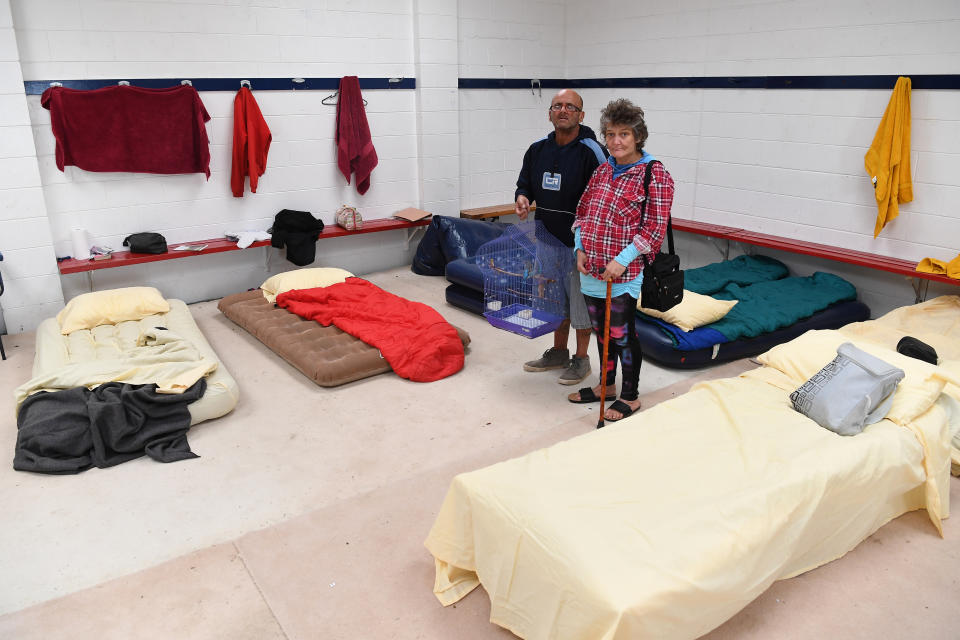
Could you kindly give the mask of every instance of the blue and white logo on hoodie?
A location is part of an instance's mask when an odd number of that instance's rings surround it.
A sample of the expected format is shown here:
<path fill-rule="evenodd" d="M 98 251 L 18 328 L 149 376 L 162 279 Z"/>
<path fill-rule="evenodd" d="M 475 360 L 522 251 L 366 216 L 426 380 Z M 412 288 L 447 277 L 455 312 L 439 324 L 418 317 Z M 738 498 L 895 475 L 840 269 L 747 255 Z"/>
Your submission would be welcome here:
<path fill-rule="evenodd" d="M 546 190 L 556 191 L 560 191 L 561 187 L 561 174 L 559 173 L 544 172 L 542 182 L 542 188 Z"/>

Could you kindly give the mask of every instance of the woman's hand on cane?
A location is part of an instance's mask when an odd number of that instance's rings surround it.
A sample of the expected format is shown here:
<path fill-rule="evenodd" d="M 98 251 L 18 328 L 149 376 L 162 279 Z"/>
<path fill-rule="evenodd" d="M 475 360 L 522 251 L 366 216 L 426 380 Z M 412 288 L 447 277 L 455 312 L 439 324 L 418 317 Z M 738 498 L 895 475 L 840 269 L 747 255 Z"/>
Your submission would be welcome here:
<path fill-rule="evenodd" d="M 602 274 L 600 279 L 606 281 L 612 281 L 620 277 L 625 271 L 626 267 L 615 260 L 611 260 L 606 266 Z"/>

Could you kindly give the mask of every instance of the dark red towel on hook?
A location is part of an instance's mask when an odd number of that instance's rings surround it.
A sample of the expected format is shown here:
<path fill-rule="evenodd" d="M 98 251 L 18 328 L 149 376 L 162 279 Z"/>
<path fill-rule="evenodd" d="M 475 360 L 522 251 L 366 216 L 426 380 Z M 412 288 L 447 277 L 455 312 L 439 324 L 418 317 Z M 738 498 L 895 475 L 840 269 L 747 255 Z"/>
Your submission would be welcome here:
<path fill-rule="evenodd" d="M 356 184 L 358 193 L 362 195 L 369 189 L 371 173 L 378 163 L 378 158 L 372 141 L 363 103 L 358 77 L 354 76 L 345 76 L 340 80 L 337 104 L 336 135 L 338 167 L 349 185 L 351 172 L 356 174 Z"/>
<path fill-rule="evenodd" d="M 50 111 L 52 128 L 56 141 L 56 163 L 61 172 L 67 164 L 94 172 L 134 172 L 164 174 L 204 173 L 209 180 L 210 155 L 205 124 L 210 118 L 196 90 L 188 85 L 157 89 L 118 85 L 94 90 L 79 90 L 57 87 L 48 88 L 41 97 L 41 105 Z"/>
<path fill-rule="evenodd" d="M 250 191 L 256 193 L 259 176 L 265 172 L 269 148 L 272 140 L 272 134 L 264 119 L 257 103 L 249 88 L 242 86 L 236 95 L 234 103 L 234 126 L 231 183 L 232 192 L 235 197 L 243 197 L 245 176 L 250 176 Z"/>

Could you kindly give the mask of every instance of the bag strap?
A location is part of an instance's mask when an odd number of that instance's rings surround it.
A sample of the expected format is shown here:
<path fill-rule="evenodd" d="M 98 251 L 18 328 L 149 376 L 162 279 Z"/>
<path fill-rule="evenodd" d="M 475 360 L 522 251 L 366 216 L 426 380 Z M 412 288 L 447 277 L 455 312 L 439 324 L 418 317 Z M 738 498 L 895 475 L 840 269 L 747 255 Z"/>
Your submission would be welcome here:
<path fill-rule="evenodd" d="M 645 172 L 643 181 L 644 195 L 644 200 L 641 206 L 641 219 L 645 221 L 646 215 L 647 203 L 649 199 L 649 187 L 652 176 L 652 165 L 660 161 L 655 160 L 648 162 L 645 166 Z M 672 227 L 672 215 L 668 215 L 667 233 L 668 249 L 670 254 L 675 254 Z"/>

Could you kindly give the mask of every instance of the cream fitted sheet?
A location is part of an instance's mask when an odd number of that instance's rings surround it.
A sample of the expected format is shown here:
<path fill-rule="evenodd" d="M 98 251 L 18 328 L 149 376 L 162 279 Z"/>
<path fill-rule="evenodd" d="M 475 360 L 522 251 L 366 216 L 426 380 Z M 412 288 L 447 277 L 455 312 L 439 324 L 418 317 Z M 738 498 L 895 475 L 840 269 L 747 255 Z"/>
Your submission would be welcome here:
<path fill-rule="evenodd" d="M 824 429 L 791 408 L 789 394 L 799 383 L 777 369 L 765 366 L 735 378 L 698 383 L 690 392 L 604 428 L 519 458 L 455 477 L 425 544 L 436 561 L 435 595 L 444 606 L 454 603 L 481 584 L 491 599 L 491 620 L 524 638 L 589 639 L 696 638 L 722 624 L 779 579 L 794 576 L 841 557 L 889 520 L 909 510 L 926 508 L 934 526 L 949 515 L 950 439 L 960 425 L 957 388 L 949 385 L 932 406 L 905 425 L 885 419 L 846 439 Z M 960 327 L 960 299 L 952 297 L 911 309 L 910 319 L 926 313 L 929 320 L 915 324 L 898 315 L 844 333 L 855 342 L 900 319 L 898 328 L 941 337 Z M 944 338 L 941 345 L 948 359 L 957 347 Z M 896 336 L 884 330 L 888 342 Z"/>
<path fill-rule="evenodd" d="M 169 299 L 170 309 L 168 313 L 149 316 L 138 321 L 128 321 L 113 325 L 102 325 L 90 330 L 76 331 L 66 336 L 60 335 L 60 328 L 55 318 L 50 318 L 42 322 L 36 332 L 36 352 L 33 370 L 34 377 L 52 373 L 67 365 L 102 360 L 117 359 L 124 350 L 134 347 L 142 330 L 163 326 L 190 341 L 197 350 L 206 357 L 218 362 L 218 367 L 207 379 L 207 389 L 201 399 L 189 405 L 192 425 L 224 415 L 236 406 L 239 393 L 237 383 L 225 368 L 201 332 L 184 301 Z"/>

